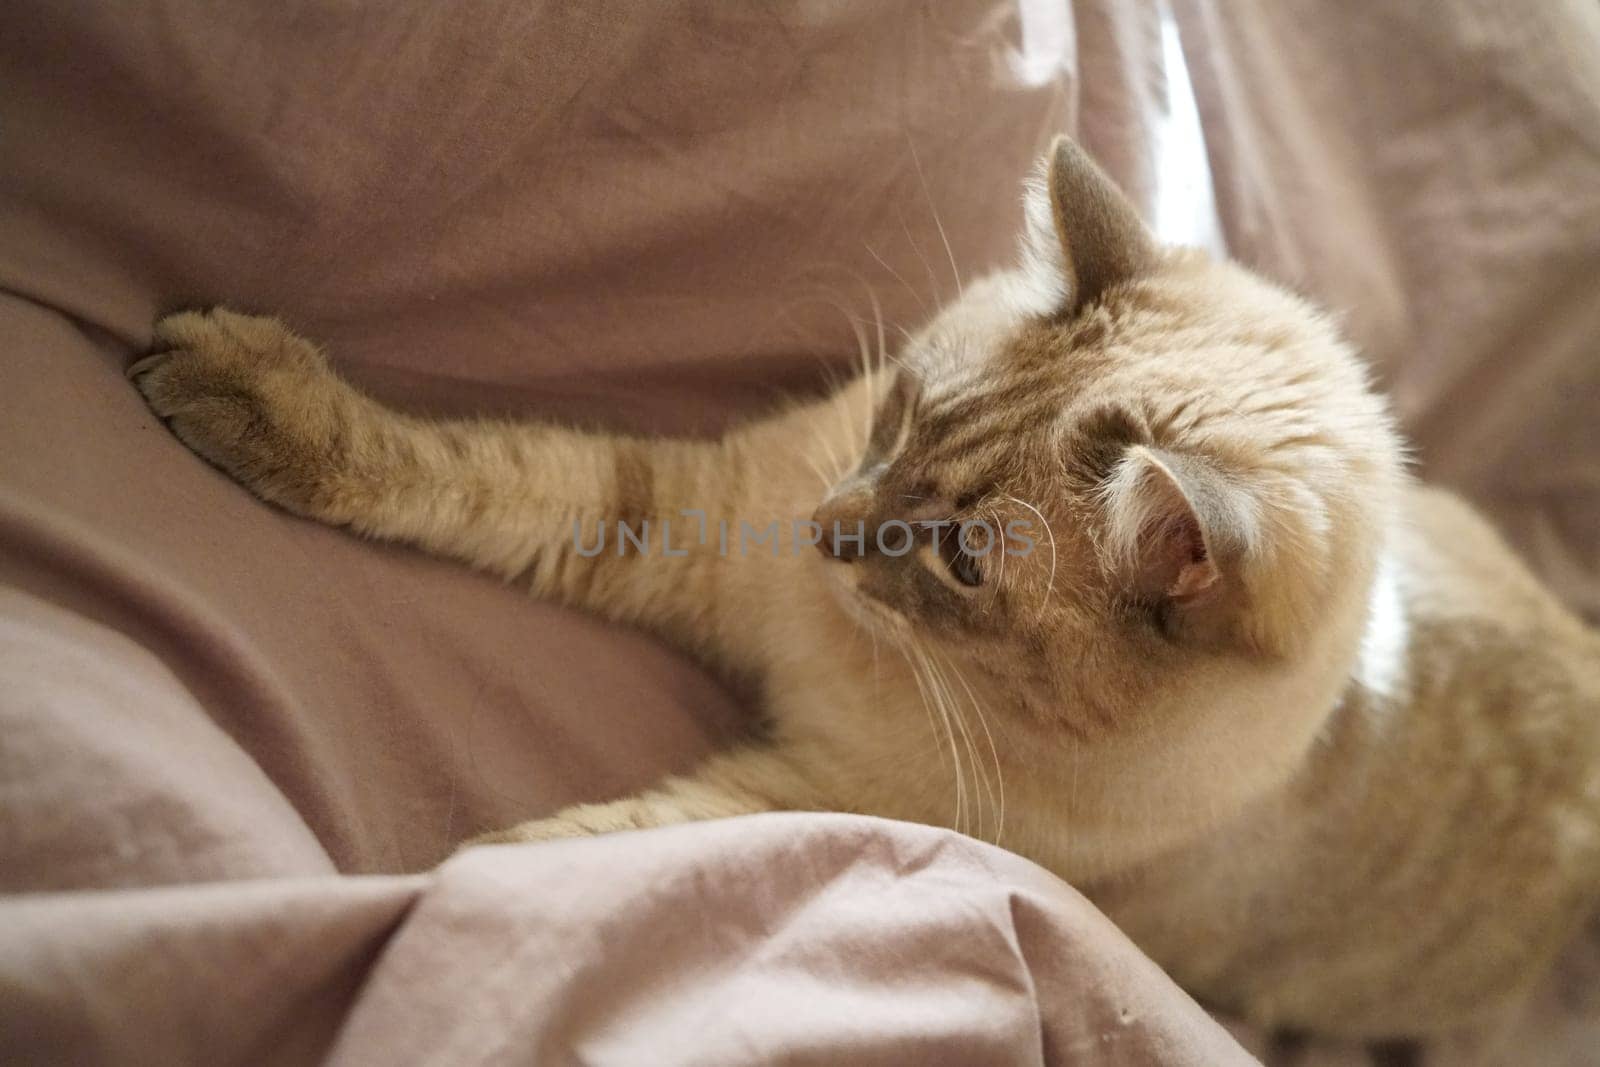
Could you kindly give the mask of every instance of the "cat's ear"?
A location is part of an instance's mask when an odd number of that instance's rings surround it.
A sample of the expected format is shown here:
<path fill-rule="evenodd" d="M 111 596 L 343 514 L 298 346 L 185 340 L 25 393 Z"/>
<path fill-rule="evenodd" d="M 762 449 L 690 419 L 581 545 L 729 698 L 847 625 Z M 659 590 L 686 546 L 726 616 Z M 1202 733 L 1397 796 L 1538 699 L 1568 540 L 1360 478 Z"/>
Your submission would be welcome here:
<path fill-rule="evenodd" d="M 1093 301 L 1112 286 L 1135 277 L 1148 268 L 1157 258 L 1157 243 L 1131 203 L 1099 166 L 1070 137 L 1057 137 L 1028 186 L 1025 199 L 1027 223 L 1024 245 L 1024 270 L 1048 296 L 1052 309 L 1069 314 Z"/>
<path fill-rule="evenodd" d="M 1247 497 L 1222 474 L 1201 462 L 1137 444 L 1129 448 L 1101 489 L 1110 563 L 1138 599 L 1164 599 L 1180 606 L 1194 606 L 1216 598 L 1222 593 L 1230 564 L 1238 560 L 1254 539 L 1254 513 Z"/>

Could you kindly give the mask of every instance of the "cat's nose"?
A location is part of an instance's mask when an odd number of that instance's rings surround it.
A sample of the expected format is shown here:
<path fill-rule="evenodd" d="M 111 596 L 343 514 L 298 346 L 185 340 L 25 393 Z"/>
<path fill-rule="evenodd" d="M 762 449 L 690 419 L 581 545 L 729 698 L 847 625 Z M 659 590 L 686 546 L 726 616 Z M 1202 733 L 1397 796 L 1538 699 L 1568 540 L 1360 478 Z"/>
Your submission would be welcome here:
<path fill-rule="evenodd" d="M 817 547 L 824 557 L 835 562 L 850 563 L 863 559 L 865 552 L 864 546 L 869 535 L 854 522 L 842 523 L 836 528 L 829 524 L 822 524 L 822 534 L 817 543 Z"/>
<path fill-rule="evenodd" d="M 814 513 L 812 519 L 821 533 L 815 545 L 825 558 L 838 562 L 855 562 L 866 555 L 872 535 L 866 519 L 872 505 L 872 494 L 869 487 L 859 486 L 841 491 L 824 500 Z"/>

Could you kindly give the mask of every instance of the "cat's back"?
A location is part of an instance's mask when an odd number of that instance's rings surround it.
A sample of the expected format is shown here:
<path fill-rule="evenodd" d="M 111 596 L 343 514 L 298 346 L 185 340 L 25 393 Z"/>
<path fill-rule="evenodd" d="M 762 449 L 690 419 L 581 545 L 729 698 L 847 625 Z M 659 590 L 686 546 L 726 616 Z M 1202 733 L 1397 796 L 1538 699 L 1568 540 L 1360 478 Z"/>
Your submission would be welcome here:
<path fill-rule="evenodd" d="M 1474 758 L 1489 758 L 1510 779 L 1510 769 L 1521 769 L 1515 783 L 1524 801 L 1537 798 L 1540 790 L 1565 790 L 1600 813 L 1600 639 L 1523 565 L 1488 522 L 1463 501 L 1445 490 L 1421 487 L 1410 490 L 1392 551 L 1407 633 L 1406 693 L 1413 730 L 1457 738 Z"/>
<path fill-rule="evenodd" d="M 1502 820 L 1505 863 L 1541 867 L 1551 880 L 1600 876 L 1600 639 L 1523 565 L 1487 521 L 1460 499 L 1442 489 L 1412 489 L 1394 550 L 1408 630 L 1407 731 L 1414 744 L 1436 747 L 1478 788 L 1478 818 Z M 1541 872 L 1528 870 L 1531 885 Z"/>
<path fill-rule="evenodd" d="M 1434 636 L 1462 649 L 1481 642 L 1480 652 L 1495 656 L 1508 651 L 1576 656 L 1567 663 L 1575 677 L 1600 684 L 1600 637 L 1567 609 L 1524 565 L 1483 517 L 1456 495 L 1445 490 L 1421 485 L 1408 489 L 1393 551 L 1404 572 L 1407 607 L 1423 622 L 1449 623 L 1454 632 L 1440 632 Z"/>

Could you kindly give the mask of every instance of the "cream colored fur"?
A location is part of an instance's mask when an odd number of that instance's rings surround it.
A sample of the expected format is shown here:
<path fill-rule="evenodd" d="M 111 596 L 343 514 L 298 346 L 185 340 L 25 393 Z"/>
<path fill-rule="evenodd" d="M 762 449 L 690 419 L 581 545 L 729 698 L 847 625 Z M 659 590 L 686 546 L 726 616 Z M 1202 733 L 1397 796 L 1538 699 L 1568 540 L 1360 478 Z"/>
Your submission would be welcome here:
<path fill-rule="evenodd" d="M 1447 497 L 1407 486 L 1389 412 L 1327 320 L 1301 301 L 1231 265 L 1156 247 L 1115 189 L 1072 144 L 1060 142 L 1031 195 L 1023 268 L 974 283 L 889 362 L 869 357 L 851 385 L 707 442 L 644 440 L 546 425 L 425 421 L 386 410 L 337 379 L 318 350 L 275 321 L 220 311 L 175 315 L 158 323 L 159 350 L 129 371 L 183 442 L 267 500 L 299 514 L 456 558 L 551 599 L 660 632 L 722 668 L 761 679 L 768 731 L 639 796 L 575 807 L 489 837 L 524 842 L 779 809 L 851 810 L 953 827 L 1028 855 L 1091 894 L 1143 947 L 1200 997 L 1266 1022 L 1369 1037 L 1437 1032 L 1511 1002 L 1589 905 L 1600 855 L 1597 641 L 1532 581 L 1473 513 Z M 1032 523 L 1035 552 L 985 558 L 974 586 L 931 544 L 897 560 L 872 552 L 849 563 L 814 550 L 716 552 L 716 521 L 788 522 L 963 517 Z M 667 519 L 684 556 L 576 552 L 572 524 Z M 703 546 L 681 509 L 704 510 L 714 532 Z"/>

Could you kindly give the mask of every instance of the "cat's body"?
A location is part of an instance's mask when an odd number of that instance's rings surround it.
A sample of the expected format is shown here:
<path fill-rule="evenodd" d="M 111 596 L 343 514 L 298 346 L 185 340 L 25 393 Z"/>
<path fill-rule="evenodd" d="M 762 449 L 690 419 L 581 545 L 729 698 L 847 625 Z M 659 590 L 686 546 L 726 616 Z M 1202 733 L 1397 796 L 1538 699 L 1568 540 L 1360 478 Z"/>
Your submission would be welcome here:
<path fill-rule="evenodd" d="M 1418 488 L 1407 492 L 1375 603 L 1375 626 L 1353 682 L 1301 770 L 1285 787 L 1263 797 L 1229 827 L 1087 892 L 1186 988 L 1219 1002 L 1249 1004 L 1255 1017 L 1357 1036 L 1432 1033 L 1469 1023 L 1495 1030 L 1498 1009 L 1515 1006 L 1520 983 L 1535 979 L 1589 909 L 1600 878 L 1595 862 L 1600 758 L 1600 641 L 1554 602 L 1481 519 L 1445 492 Z"/>
<path fill-rule="evenodd" d="M 335 379 L 316 350 L 274 321 L 224 313 L 173 315 L 157 327 L 163 351 L 131 368 L 142 391 L 184 441 L 265 498 L 298 513 L 464 560 L 546 596 L 663 633 L 723 668 L 759 680 L 768 727 L 760 737 L 640 796 L 574 808 L 494 837 L 528 841 L 768 810 L 844 809 L 955 827 L 1035 858 L 1084 890 L 1197 995 L 1260 1021 L 1370 1037 L 1439 1031 L 1511 1000 L 1584 913 L 1600 875 L 1600 649 L 1463 506 L 1406 484 L 1388 412 L 1326 322 L 1303 304 L 1235 268 L 1157 249 L 1112 187 L 1070 143 L 1057 145 L 1046 185 L 1033 195 L 1026 267 L 977 284 L 908 346 L 898 367 L 871 367 L 839 392 L 705 442 L 640 440 L 539 425 L 425 422 L 388 412 Z M 926 540 L 903 557 L 831 540 L 827 528 L 944 518 L 1030 524 L 1032 553 L 976 555 Z M 584 552 L 599 523 L 653 521 L 649 550 Z M 795 545 L 788 534 L 815 511 L 828 553 Z M 779 544 L 743 538 L 777 521 Z"/>

